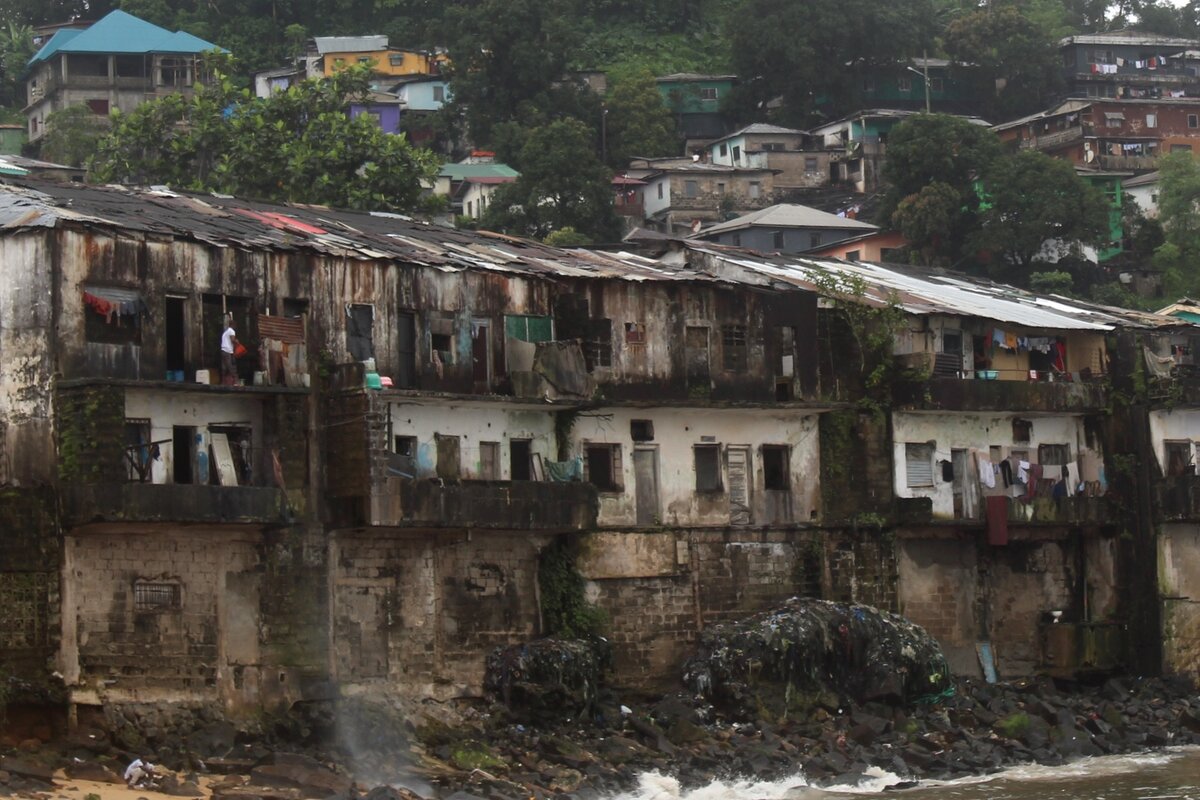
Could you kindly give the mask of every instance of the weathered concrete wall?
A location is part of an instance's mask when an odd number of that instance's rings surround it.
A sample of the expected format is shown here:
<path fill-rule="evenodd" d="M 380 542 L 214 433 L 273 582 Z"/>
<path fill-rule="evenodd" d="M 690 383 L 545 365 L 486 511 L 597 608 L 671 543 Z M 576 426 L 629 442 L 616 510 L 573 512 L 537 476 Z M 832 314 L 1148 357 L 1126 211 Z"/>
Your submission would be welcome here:
<path fill-rule="evenodd" d="M 27 679 L 39 679 L 48 676 L 59 639 L 60 595 L 57 567 L 60 544 L 55 498 L 49 487 L 29 488 L 0 487 L 0 573 L 0 671 L 9 670 Z"/>
<path fill-rule="evenodd" d="M 896 571 L 889 544 L 872 533 L 859 536 L 822 531 L 787 531 L 701 530 L 695 529 L 645 533 L 617 532 L 596 533 L 582 536 L 578 568 L 588 582 L 588 597 L 609 615 L 608 638 L 613 642 L 616 680 L 625 685 L 662 689 L 677 686 L 679 669 L 690 654 L 697 633 L 707 625 L 738 618 L 774 607 L 790 597 L 799 595 L 865 603 L 891 609 L 896 608 Z"/>
<path fill-rule="evenodd" d="M 974 646 L 983 633 L 980 621 L 976 619 L 976 606 L 979 589 L 977 550 L 975 541 L 954 539 L 934 540 L 901 539 L 897 543 L 897 567 L 899 575 L 899 609 L 902 614 L 923 627 L 940 642 L 952 669 L 961 674 L 975 674 L 979 671 Z"/>
<path fill-rule="evenodd" d="M 639 448 L 651 451 L 657 461 L 657 511 L 651 518 L 670 526 L 728 525 L 740 516 L 747 525 L 806 522 L 820 517 L 820 451 L 817 414 L 801 411 L 688 409 L 686 413 L 666 408 L 637 409 L 610 407 L 580 413 L 571 434 L 580 455 L 589 444 L 616 444 L 621 450 L 621 491 L 602 491 L 599 522 L 603 526 L 628 526 L 638 524 L 638 490 L 634 454 Z M 697 491 L 695 446 L 720 445 L 721 491 Z M 788 490 L 766 489 L 762 445 L 785 445 L 788 449 Z M 735 489 L 730 464 L 730 450 L 739 448 L 748 455 L 746 470 L 749 514 L 745 515 L 733 507 Z M 649 420 L 653 425 L 653 440 L 634 442 L 631 432 L 631 420 Z"/>
<path fill-rule="evenodd" d="M 1158 466 L 1160 474 L 1167 474 L 1168 466 L 1165 451 L 1165 444 L 1169 441 L 1187 444 L 1192 465 L 1196 463 L 1195 443 L 1200 440 L 1200 408 L 1181 407 L 1172 409 L 1157 409 L 1149 412 L 1149 418 L 1151 442 Z"/>
<path fill-rule="evenodd" d="M 76 702 L 88 704 L 105 702 L 218 701 L 234 713 L 285 705 L 301 697 L 324 672 L 324 553 L 319 546 L 270 541 L 252 529 L 194 527 L 175 530 L 127 525 L 118 532 L 86 531 L 67 536 L 63 564 L 63 637 L 60 668 Z"/>
<path fill-rule="evenodd" d="M 1069 446 L 1071 461 L 1075 462 L 1089 448 L 1082 416 L 1049 416 L 1023 417 L 1019 414 L 997 415 L 944 412 L 934 413 L 895 412 L 893 416 L 895 494 L 901 498 L 931 497 L 934 518 L 953 519 L 955 515 L 954 482 L 943 481 L 938 465 L 944 461 L 951 461 L 953 449 L 972 450 L 989 454 L 992 447 L 999 447 L 1000 457 L 1006 457 L 1015 450 L 1025 454 L 1023 458 L 1031 463 L 1038 463 L 1038 446 L 1044 444 L 1065 444 Z M 934 442 L 932 486 L 908 486 L 906 456 L 907 444 L 924 444 Z M 1032 425 L 1028 443 L 1014 441 L 1013 418 L 1027 419 Z"/>
<path fill-rule="evenodd" d="M 130 389 L 125 392 L 125 418 L 150 420 L 150 441 L 164 442 L 159 447 L 160 457 L 151 462 L 151 482 L 159 484 L 171 482 L 175 474 L 174 451 L 170 441 L 175 426 L 195 427 L 198 438 L 195 444 L 196 449 L 207 453 L 211 443 L 210 425 L 227 425 L 245 426 L 251 429 L 252 451 L 249 458 L 260 474 L 252 476 L 253 485 L 265 485 L 273 482 L 273 478 L 268 480 L 265 470 L 267 462 L 262 459 L 263 437 L 263 402 L 260 398 Z M 209 476 L 202 476 L 200 482 L 207 482 Z"/>
<path fill-rule="evenodd" d="M 498 474 L 492 479 L 511 480 L 511 439 L 529 440 L 531 453 L 543 461 L 558 461 L 555 433 L 555 413 L 544 405 L 523 407 L 508 403 L 502 405 L 486 402 L 453 402 L 425 400 L 413 402 L 403 401 L 387 402 L 392 437 L 412 437 L 417 440 L 416 459 L 417 477 L 424 478 L 438 476 L 438 450 L 437 437 L 449 435 L 459 437 L 459 477 L 466 479 L 485 479 L 480 454 L 480 443 L 489 442 L 499 445 Z"/>
<path fill-rule="evenodd" d="M 52 298 L 52 246 L 48 233 L 4 236 L 0 241 L 0 264 L 4 265 L 5 278 L 0 283 L 0 353 L 4 359 L 0 373 L 0 485 L 33 485 L 50 482 L 54 476 L 54 462 L 45 454 L 53 452 L 51 382 L 54 369 L 50 344 L 55 332 Z"/>
<path fill-rule="evenodd" d="M 1163 609 L 1164 671 L 1182 675 L 1195 679 L 1200 675 L 1200 556 L 1200 526 L 1194 524 L 1163 524 L 1158 538 L 1159 552 L 1159 571 Z"/>
<path fill-rule="evenodd" d="M 1045 660 L 1038 632 L 1050 611 L 1061 611 L 1064 624 L 1102 622 L 1116 618 L 1118 611 L 1116 559 L 1117 539 L 1113 536 L 1052 534 L 1035 538 L 1023 532 L 1003 547 L 989 546 L 980 534 L 948 531 L 940 538 L 900 538 L 897 543 L 900 612 L 928 630 L 943 647 L 952 670 L 960 674 L 980 675 L 975 643 L 990 640 L 1000 675 L 1008 678 L 1035 673 L 1041 666 L 1057 666 Z"/>
<path fill-rule="evenodd" d="M 536 636 L 539 623 L 536 582 L 537 554 L 550 538 L 527 534 L 384 533 L 364 534 L 339 531 L 330 542 L 333 679 L 347 691 L 391 690 L 412 696 L 450 697 L 481 692 L 485 657 L 493 648 Z"/>

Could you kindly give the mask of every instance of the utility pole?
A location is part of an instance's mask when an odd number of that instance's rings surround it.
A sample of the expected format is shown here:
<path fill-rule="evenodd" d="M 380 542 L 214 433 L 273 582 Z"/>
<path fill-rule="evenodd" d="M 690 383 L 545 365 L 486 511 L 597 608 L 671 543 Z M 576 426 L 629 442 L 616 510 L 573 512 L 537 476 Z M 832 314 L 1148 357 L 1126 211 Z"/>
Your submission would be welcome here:
<path fill-rule="evenodd" d="M 927 50 L 923 48 L 923 75 L 925 96 L 926 114 L 931 113 L 931 100 L 930 89 L 929 72 Z"/>

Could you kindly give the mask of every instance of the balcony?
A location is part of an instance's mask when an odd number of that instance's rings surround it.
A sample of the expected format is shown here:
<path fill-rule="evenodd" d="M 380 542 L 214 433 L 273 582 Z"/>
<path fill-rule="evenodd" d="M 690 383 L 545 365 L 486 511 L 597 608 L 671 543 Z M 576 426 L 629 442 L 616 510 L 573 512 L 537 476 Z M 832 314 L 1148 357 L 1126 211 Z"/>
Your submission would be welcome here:
<path fill-rule="evenodd" d="M 1111 523 L 1113 516 L 1106 497 L 1075 496 L 1056 499 L 1049 496 L 1037 496 L 1030 503 L 1018 498 L 1008 498 L 1008 524 L 1010 528 L 1029 525 L 1106 525 Z M 982 501 L 975 516 L 969 517 L 958 516 L 952 518 L 934 515 L 929 498 L 897 498 L 899 520 L 906 525 L 918 526 L 928 524 L 953 524 L 961 526 L 986 526 L 984 505 Z"/>
<path fill-rule="evenodd" d="M 1106 384 L 1100 381 L 1076 382 L 1060 382 L 1017 380 L 985 380 L 969 378 L 948 378 L 933 377 L 924 381 L 898 381 L 894 383 L 893 400 L 898 408 L 918 410 L 1053 412 L 1069 413 L 1094 411 L 1105 407 L 1107 400 Z"/>
<path fill-rule="evenodd" d="M 598 508 L 598 494 L 591 484 L 579 482 L 466 480 L 452 481 L 388 476 L 374 485 L 370 495 L 343 497 L 332 503 L 334 517 L 340 525 L 353 525 L 531 531 L 566 531 L 585 530 L 595 527 Z"/>
<path fill-rule="evenodd" d="M 1120 170 L 1149 171 L 1157 169 L 1159 159 L 1155 156 L 1138 155 L 1127 156 L 1099 155 L 1098 159 L 1100 168 L 1107 170 Z"/>
<path fill-rule="evenodd" d="M 1061 147 L 1084 139 L 1083 127 L 1077 126 L 1065 130 L 1049 133 L 1043 135 L 1021 140 L 1019 146 L 1023 149 L 1030 149 L 1047 150 Z"/>
<path fill-rule="evenodd" d="M 283 492 L 277 488 L 180 484 L 125 483 L 121 484 L 91 484 L 73 483 L 62 488 L 63 520 L 67 526 L 119 522 L 190 524 L 245 524 L 280 525 L 289 522 Z"/>
<path fill-rule="evenodd" d="M 1156 505 L 1163 520 L 1200 520 L 1200 475 L 1182 475 L 1159 479 L 1154 487 Z"/>

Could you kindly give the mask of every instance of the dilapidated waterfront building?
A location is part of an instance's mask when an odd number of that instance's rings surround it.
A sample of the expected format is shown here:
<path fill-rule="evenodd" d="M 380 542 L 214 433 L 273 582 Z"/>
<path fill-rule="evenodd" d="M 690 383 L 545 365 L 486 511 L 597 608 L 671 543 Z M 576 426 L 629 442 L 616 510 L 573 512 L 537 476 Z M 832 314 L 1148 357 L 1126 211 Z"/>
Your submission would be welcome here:
<path fill-rule="evenodd" d="M 607 612 L 619 683 L 670 686 L 699 629 L 804 594 L 898 609 L 936 633 L 960 672 L 978 671 L 977 643 L 988 641 L 1002 675 L 1144 666 L 1148 645 L 1163 641 L 1156 579 L 1160 543 L 1182 594 L 1194 583 L 1185 564 L 1198 543 L 1188 521 L 1158 537 L 1151 498 L 1157 424 L 1164 442 L 1194 437 L 1185 408 L 1146 412 L 1145 361 L 1192 330 L 1178 320 L 1048 298 L 958 276 L 874 265 L 758 254 L 701 242 L 664 240 L 655 256 L 563 250 L 492 234 L 457 231 L 390 215 L 264 205 L 227 198 L 31 182 L 0 186 L 0 483 L 3 487 L 0 594 L 13 612 L 0 621 L 0 659 L 26 676 L 60 674 L 71 706 L 198 699 L 237 712 L 345 691 L 392 691 L 439 698 L 479 692 L 485 654 L 495 646 L 545 633 L 537 576 L 550 545 L 568 540 L 591 601 Z M 220 333 L 228 313 L 245 348 L 236 380 L 220 380 Z M 1194 644 L 1182 623 L 1167 632 L 1167 669 L 1185 668 Z M 1163 386 L 1178 384 L 1169 364 Z"/>

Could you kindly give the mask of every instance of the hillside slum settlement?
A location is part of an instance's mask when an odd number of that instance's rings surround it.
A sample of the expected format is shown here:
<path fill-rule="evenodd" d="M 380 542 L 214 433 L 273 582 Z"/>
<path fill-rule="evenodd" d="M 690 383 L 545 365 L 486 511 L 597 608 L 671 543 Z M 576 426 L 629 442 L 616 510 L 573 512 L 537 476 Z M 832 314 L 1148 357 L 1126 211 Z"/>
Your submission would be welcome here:
<path fill-rule="evenodd" d="M 905 615 L 936 637 L 956 674 L 1072 675 L 1126 671 L 1195 675 L 1200 649 L 1200 500 L 1194 466 L 1200 406 L 1194 357 L 1197 329 L 1184 320 L 1042 296 L 948 272 L 758 253 L 696 240 L 656 240 L 653 252 L 592 252 L 433 226 L 396 215 L 271 206 L 222 197 L 17 180 L 0 188 L 0 530 L 0 663 L 33 686 L 60 682 L 66 717 L 129 703 L 205 702 L 236 716 L 348 691 L 440 698 L 478 694 L 491 650 L 548 632 L 538 581 L 547 557 L 568 552 L 592 602 L 604 612 L 619 685 L 677 687 L 681 666 L 706 627 L 769 609 L 794 596 L 861 602 Z M 222 381 L 220 344 L 228 318 L 246 352 Z"/>

